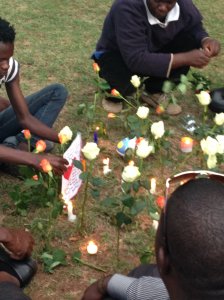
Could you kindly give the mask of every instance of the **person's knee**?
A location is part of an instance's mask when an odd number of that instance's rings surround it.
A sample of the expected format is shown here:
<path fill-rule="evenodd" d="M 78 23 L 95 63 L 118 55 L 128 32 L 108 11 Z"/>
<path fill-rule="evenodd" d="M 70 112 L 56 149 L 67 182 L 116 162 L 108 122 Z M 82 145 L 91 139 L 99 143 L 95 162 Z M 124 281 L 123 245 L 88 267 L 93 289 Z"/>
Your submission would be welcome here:
<path fill-rule="evenodd" d="M 64 102 L 67 100 L 68 96 L 68 91 L 64 85 L 59 83 L 56 83 L 49 86 L 53 91 L 54 89 L 54 94 L 56 97 L 56 99 L 59 99 Z"/>

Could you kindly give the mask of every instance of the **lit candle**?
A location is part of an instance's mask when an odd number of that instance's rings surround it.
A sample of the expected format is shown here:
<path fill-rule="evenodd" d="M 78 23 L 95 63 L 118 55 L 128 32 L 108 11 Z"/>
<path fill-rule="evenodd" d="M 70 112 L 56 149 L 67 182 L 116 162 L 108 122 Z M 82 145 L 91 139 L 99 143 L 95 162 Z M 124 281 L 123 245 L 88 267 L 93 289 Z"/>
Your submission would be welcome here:
<path fill-rule="evenodd" d="M 155 178 L 151 178 L 151 182 L 150 180 L 151 184 L 150 193 L 153 194 L 157 193 L 156 192 L 156 179 Z"/>
<path fill-rule="evenodd" d="M 96 130 L 94 132 L 94 143 L 98 144 L 98 135 L 99 127 L 96 127 Z"/>
<path fill-rule="evenodd" d="M 128 165 L 130 166 L 134 166 L 134 161 L 132 160 L 130 161 L 129 161 Z"/>
<path fill-rule="evenodd" d="M 193 139 L 189 137 L 182 137 L 180 143 L 180 148 L 182 152 L 187 153 L 192 152 L 193 146 Z"/>
<path fill-rule="evenodd" d="M 103 170 L 103 174 L 106 175 L 111 172 L 111 169 L 109 167 L 109 163 L 110 159 L 108 158 L 104 159 L 103 160 L 103 165 L 104 163 Z"/>
<path fill-rule="evenodd" d="M 87 252 L 92 255 L 97 253 L 98 251 L 98 247 L 93 241 L 89 241 L 88 245 L 87 246 Z"/>
<path fill-rule="evenodd" d="M 73 222 L 76 220 L 76 215 L 73 214 L 73 205 L 71 200 L 67 201 L 66 202 L 67 206 L 68 220 L 68 221 Z"/>

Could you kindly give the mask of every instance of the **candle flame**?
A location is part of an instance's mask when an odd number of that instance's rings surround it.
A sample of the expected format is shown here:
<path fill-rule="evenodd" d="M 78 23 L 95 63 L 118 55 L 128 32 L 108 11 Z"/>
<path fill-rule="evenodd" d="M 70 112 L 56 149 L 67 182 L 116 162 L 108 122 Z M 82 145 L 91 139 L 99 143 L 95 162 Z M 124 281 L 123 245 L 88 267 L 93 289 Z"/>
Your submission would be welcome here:
<path fill-rule="evenodd" d="M 132 160 L 130 161 L 129 161 L 128 165 L 130 166 L 134 166 L 134 161 Z"/>

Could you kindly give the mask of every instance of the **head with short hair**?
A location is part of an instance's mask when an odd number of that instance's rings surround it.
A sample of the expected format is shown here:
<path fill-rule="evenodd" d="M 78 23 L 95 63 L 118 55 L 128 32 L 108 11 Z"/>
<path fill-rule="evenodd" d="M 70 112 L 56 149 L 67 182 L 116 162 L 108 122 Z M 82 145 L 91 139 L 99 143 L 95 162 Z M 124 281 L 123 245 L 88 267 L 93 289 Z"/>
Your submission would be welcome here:
<path fill-rule="evenodd" d="M 147 0 L 147 5 L 152 15 L 161 21 L 164 21 L 166 17 L 169 12 L 175 5 L 177 1 L 178 0 Z"/>
<path fill-rule="evenodd" d="M 15 39 L 16 32 L 15 31 L 14 27 L 7 21 L 1 18 L 0 19 L 0 42 L 7 43 L 14 43 Z"/>
<path fill-rule="evenodd" d="M 159 233 L 157 249 L 162 246 L 164 249 L 164 257 L 168 258 L 169 263 L 166 266 L 166 271 L 162 275 L 165 282 L 170 293 L 175 295 L 175 288 L 180 288 L 185 296 L 180 299 L 201 299 L 205 300 L 220 299 L 224 299 L 224 184 L 215 180 L 205 178 L 201 178 L 190 181 L 176 189 L 170 197 L 167 204 L 165 220 L 161 219 Z M 165 245 L 161 243 L 161 236 L 165 234 Z M 158 260 L 162 257 L 160 254 L 156 256 Z M 165 232 L 163 232 L 164 220 L 165 222 Z M 170 299 L 178 299 L 175 296 Z M 165 265 L 162 263 L 162 270 Z M 161 266 L 159 261 L 157 265 Z"/>

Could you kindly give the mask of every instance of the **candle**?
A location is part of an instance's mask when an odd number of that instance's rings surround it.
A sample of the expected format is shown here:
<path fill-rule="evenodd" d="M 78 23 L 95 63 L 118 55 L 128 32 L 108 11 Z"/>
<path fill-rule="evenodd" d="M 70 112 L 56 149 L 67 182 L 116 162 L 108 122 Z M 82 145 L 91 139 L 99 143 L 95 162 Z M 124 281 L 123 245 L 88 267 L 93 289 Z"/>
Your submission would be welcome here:
<path fill-rule="evenodd" d="M 68 220 L 68 221 L 73 222 L 76 220 L 76 215 L 73 214 L 73 205 L 71 200 L 70 200 L 66 202 L 67 206 Z"/>
<path fill-rule="evenodd" d="M 94 143 L 98 144 L 98 135 L 99 127 L 96 127 L 96 130 L 94 132 Z"/>
<path fill-rule="evenodd" d="M 88 245 L 87 246 L 87 252 L 92 255 L 97 253 L 98 251 L 98 247 L 93 241 L 89 241 Z"/>
<path fill-rule="evenodd" d="M 150 193 L 153 194 L 157 193 L 156 192 L 156 179 L 155 178 L 151 178 L 151 182 L 150 180 L 151 184 Z"/>
<path fill-rule="evenodd" d="M 193 139 L 189 137 L 182 137 L 180 143 L 180 148 L 182 152 L 187 153 L 192 152 L 193 144 Z"/>
<path fill-rule="evenodd" d="M 103 170 L 103 174 L 106 175 L 111 172 L 111 169 L 109 167 L 109 163 L 110 159 L 108 158 L 104 159 L 103 160 L 103 165 L 104 163 Z"/>
<path fill-rule="evenodd" d="M 129 161 L 128 165 L 130 166 L 134 166 L 134 161 L 130 160 L 132 161 Z"/>

